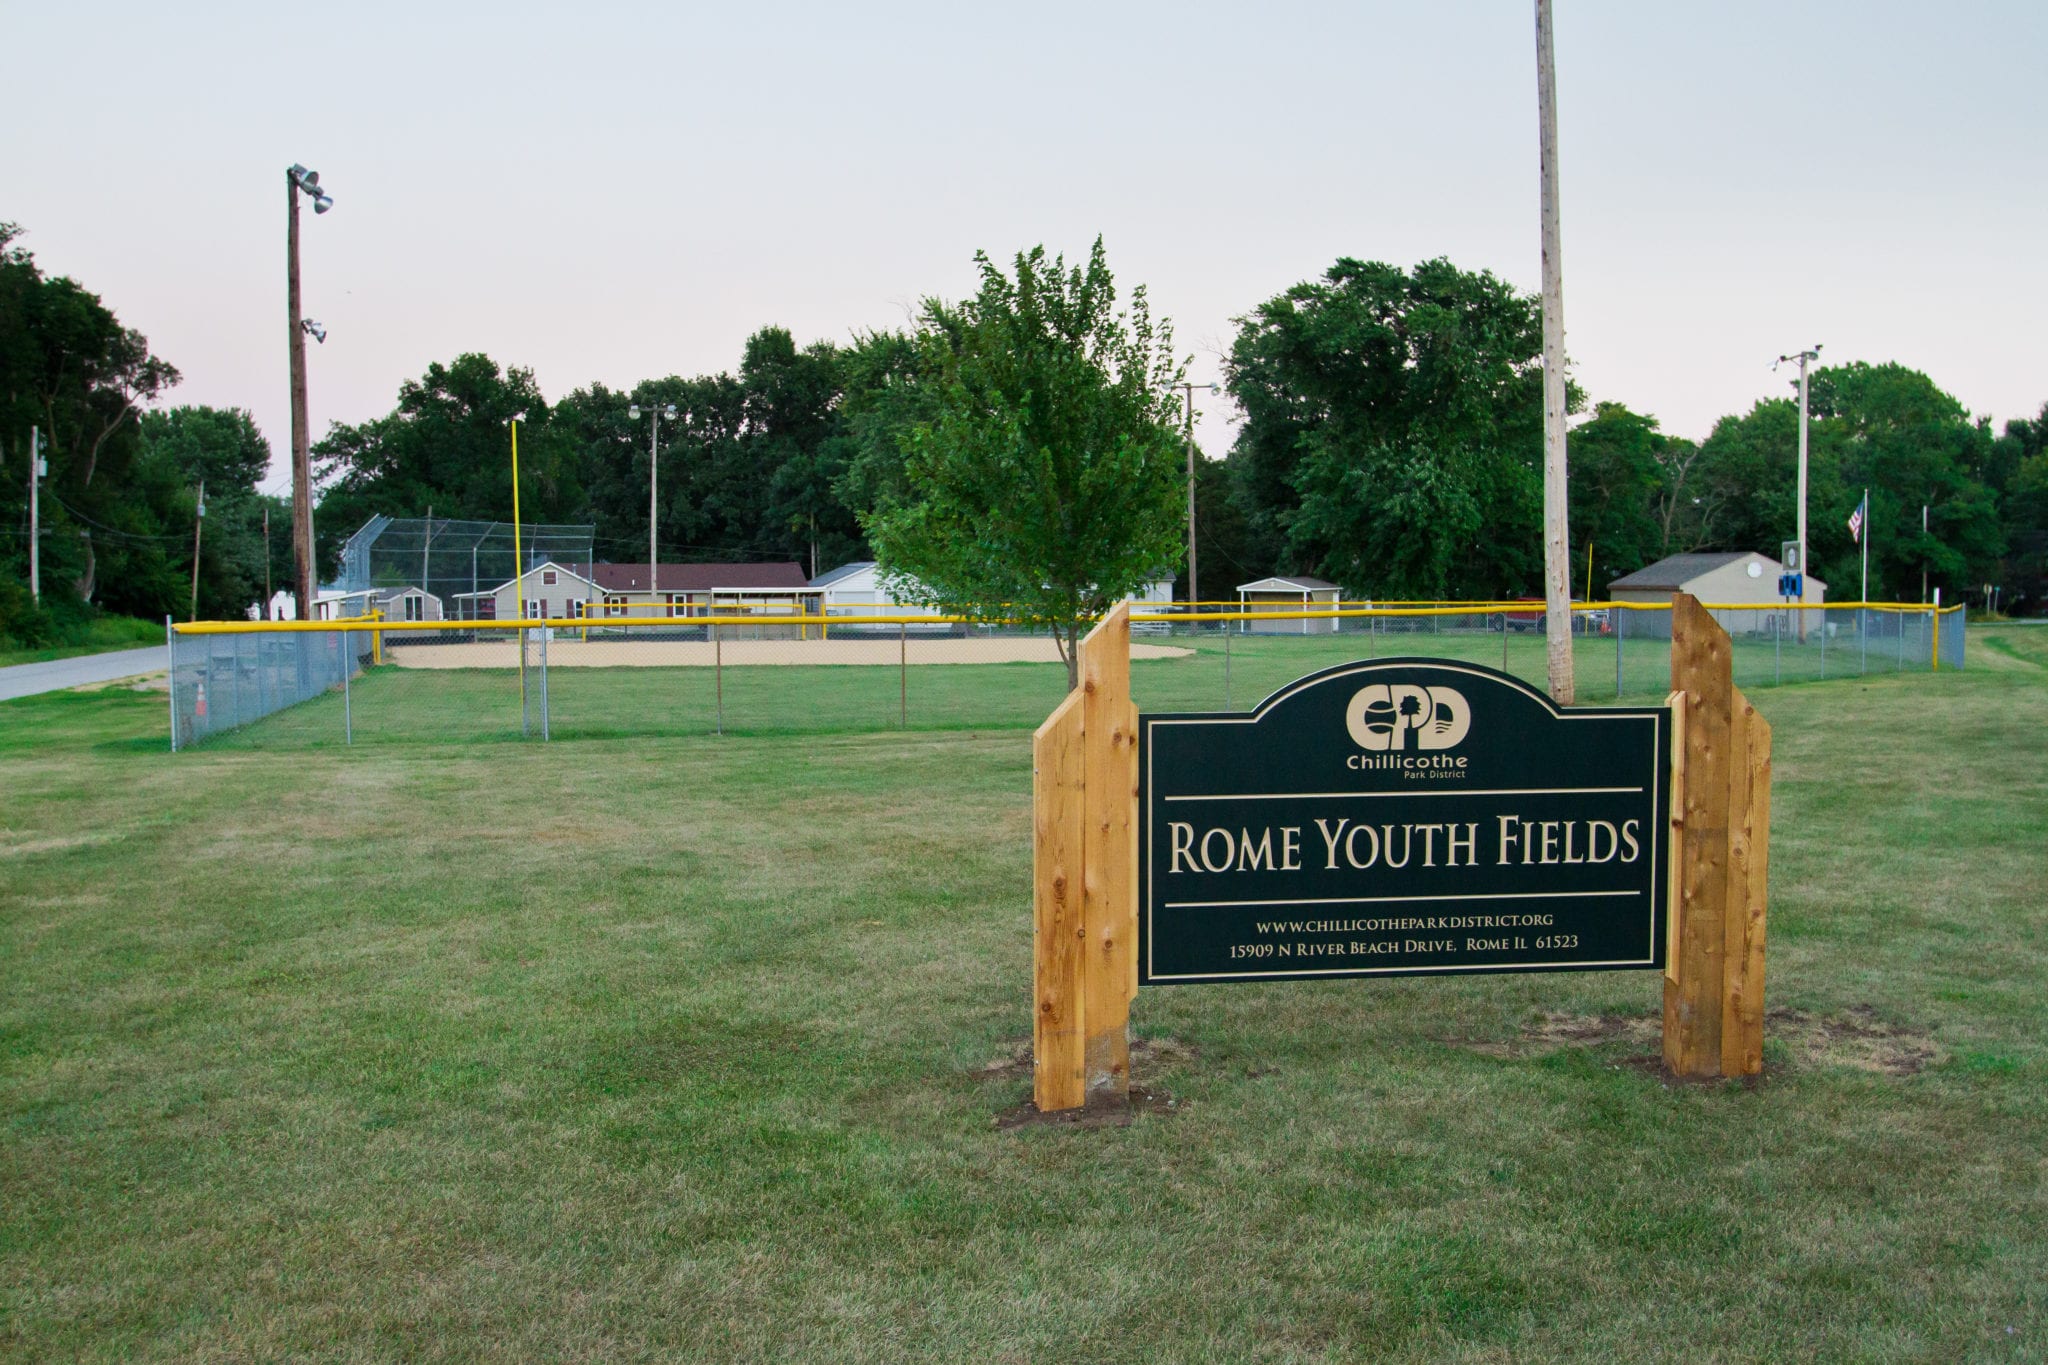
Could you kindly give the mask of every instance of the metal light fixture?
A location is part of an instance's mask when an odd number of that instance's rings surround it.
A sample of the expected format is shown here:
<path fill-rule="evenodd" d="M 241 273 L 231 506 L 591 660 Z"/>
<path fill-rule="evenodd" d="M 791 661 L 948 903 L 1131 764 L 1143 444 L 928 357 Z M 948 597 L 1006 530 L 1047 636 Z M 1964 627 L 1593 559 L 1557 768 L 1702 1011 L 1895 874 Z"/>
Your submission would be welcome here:
<path fill-rule="evenodd" d="M 673 422 L 679 417 L 676 404 L 669 403 L 662 406 L 659 412 L 651 414 L 650 434 L 649 591 L 651 605 L 658 600 L 658 437 L 660 421 L 665 418 Z M 631 403 L 628 409 L 629 420 L 637 421 L 643 413 L 639 404 Z"/>
<path fill-rule="evenodd" d="M 321 187 L 319 174 L 295 162 L 287 168 L 288 227 L 287 232 L 287 302 L 292 414 L 293 550 L 296 592 L 300 619 L 308 619 L 317 596 L 307 402 L 304 338 L 309 335 L 324 343 L 325 328 L 301 316 L 299 253 L 299 196 L 311 198 L 316 215 L 325 214 L 333 205 L 333 198 Z"/>

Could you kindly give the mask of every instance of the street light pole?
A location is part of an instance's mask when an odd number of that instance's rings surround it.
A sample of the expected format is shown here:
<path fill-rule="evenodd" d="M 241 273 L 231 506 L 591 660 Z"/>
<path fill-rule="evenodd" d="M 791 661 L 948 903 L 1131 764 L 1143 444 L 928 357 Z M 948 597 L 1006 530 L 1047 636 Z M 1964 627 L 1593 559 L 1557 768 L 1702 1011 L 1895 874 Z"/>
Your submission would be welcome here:
<path fill-rule="evenodd" d="M 650 405 L 651 424 L 650 437 L 650 500 L 649 533 L 650 604 L 658 604 L 658 436 L 660 419 L 665 415 L 672 421 L 676 420 L 679 411 L 673 403 L 657 408 Z M 637 420 L 642 412 L 638 404 L 630 404 L 628 410 L 629 420 Z"/>
<path fill-rule="evenodd" d="M 301 315 L 299 230 L 299 194 L 313 198 L 316 215 L 332 207 L 332 199 L 319 185 L 318 174 L 296 164 L 287 169 L 288 219 L 288 336 L 290 371 L 292 436 L 293 532 L 298 619 L 312 619 L 316 584 L 314 557 L 304 338 L 307 330 Z"/>
<path fill-rule="evenodd" d="M 1183 391 L 1185 402 L 1184 438 L 1187 474 L 1187 517 L 1188 601 L 1190 613 L 1194 612 L 1199 601 L 1197 569 L 1195 442 L 1193 438 L 1193 393 L 1198 388 L 1205 388 L 1212 394 L 1221 393 L 1220 386 L 1213 383 L 1205 386 L 1185 381 L 1168 386 Z"/>
<path fill-rule="evenodd" d="M 1796 361 L 1799 368 L 1799 414 L 1797 472 L 1797 517 L 1798 569 L 1801 604 L 1806 600 L 1805 579 L 1810 571 L 1808 551 L 1808 449 L 1809 363 L 1818 359 L 1821 346 L 1817 345 L 1793 355 L 1781 355 L 1777 363 Z M 1806 614 L 1802 609 L 1798 614 L 1798 639 L 1803 644 L 1806 637 Z"/>

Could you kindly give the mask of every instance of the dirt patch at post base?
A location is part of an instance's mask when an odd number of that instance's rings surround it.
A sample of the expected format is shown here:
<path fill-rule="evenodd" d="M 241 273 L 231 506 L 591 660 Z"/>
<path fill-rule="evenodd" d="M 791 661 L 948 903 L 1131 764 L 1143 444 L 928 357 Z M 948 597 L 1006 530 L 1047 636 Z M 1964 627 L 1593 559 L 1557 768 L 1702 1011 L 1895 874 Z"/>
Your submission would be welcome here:
<path fill-rule="evenodd" d="M 1860 1005 L 1832 1017 L 1788 1007 L 1769 1008 L 1764 1021 L 1767 1049 L 1782 1051 L 1789 1069 L 1845 1068 L 1893 1077 L 1910 1076 L 1945 1059 L 1946 1054 L 1925 1031 L 1884 1022 L 1872 1006 Z M 1596 1047 L 1616 1042 L 1651 1049 L 1651 1055 L 1626 1059 L 1629 1065 L 1662 1073 L 1662 1015 L 1576 1015 L 1547 1012 L 1510 1039 L 1449 1038 L 1441 1040 L 1485 1055 L 1505 1058 L 1540 1057 L 1571 1047 Z"/>
<path fill-rule="evenodd" d="M 1128 1126 L 1137 1113 L 1168 1115 L 1180 1113 L 1180 1101 L 1164 1088 L 1142 1082 L 1165 1068 L 1195 1059 L 1197 1050 L 1168 1038 L 1133 1038 L 1129 1046 L 1132 1076 L 1128 1100 L 1107 1097 L 1093 1098 L 1083 1108 L 1045 1113 L 1030 1099 L 996 1113 L 994 1126 L 1003 1131 L 1035 1126 L 1057 1126 L 1087 1129 Z M 1027 1041 L 1016 1046 L 1008 1056 L 992 1060 L 976 1071 L 981 1077 L 1030 1081 L 1033 1069 L 1033 1046 Z"/>

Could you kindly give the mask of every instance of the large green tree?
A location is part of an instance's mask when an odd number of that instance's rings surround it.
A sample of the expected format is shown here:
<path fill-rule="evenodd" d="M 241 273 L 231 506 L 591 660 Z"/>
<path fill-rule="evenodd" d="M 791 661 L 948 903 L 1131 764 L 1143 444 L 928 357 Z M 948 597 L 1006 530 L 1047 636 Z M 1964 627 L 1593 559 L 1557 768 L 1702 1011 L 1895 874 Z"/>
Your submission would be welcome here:
<path fill-rule="evenodd" d="M 1990 585 L 1999 586 L 2001 611 L 2038 615 L 2048 603 L 2048 405 L 2044 405 L 2038 417 L 2012 419 L 1996 444 L 1986 479 L 2000 500 L 2005 556 L 1980 585 L 1965 585 L 1975 593 Z"/>
<path fill-rule="evenodd" d="M 747 341 L 738 373 L 647 381 L 624 393 L 598 385 L 571 393 L 556 406 L 555 423 L 573 446 L 602 555 L 639 561 L 646 555 L 651 418 L 673 405 L 677 415 L 661 420 L 658 485 L 660 543 L 663 557 L 752 559 L 786 558 L 827 568 L 861 554 L 865 544 L 851 508 L 835 492 L 854 447 L 840 409 L 842 351 L 826 342 L 799 349 L 787 329 L 770 327 Z M 637 419 L 626 416 L 634 404 L 642 411 Z"/>
<path fill-rule="evenodd" d="M 958 306 L 929 299 L 922 310 L 918 383 L 927 388 L 932 414 L 904 432 L 901 490 L 885 494 L 863 521 L 881 562 L 921 582 L 929 601 L 964 614 L 1051 627 L 1075 684 L 1078 640 L 1087 624 L 1177 559 L 1185 485 L 1174 398 L 1167 388 L 1185 372 L 1172 358 L 1170 326 L 1153 323 L 1143 287 L 1133 290 L 1128 312 L 1118 312 L 1114 281 L 1099 238 L 1085 264 L 1073 267 L 1039 247 L 1017 254 L 1010 274 L 978 252 L 981 289 Z"/>
<path fill-rule="evenodd" d="M 142 449 L 134 492 L 150 497 L 170 524 L 190 526 L 202 482 L 207 500 L 199 579 L 199 615 L 203 618 L 233 618 L 264 602 L 266 582 L 283 587 L 291 583 L 289 511 L 286 501 L 264 497 L 258 489 L 271 461 L 271 449 L 248 411 L 185 406 L 144 414 L 140 426 Z M 190 574 L 190 544 L 178 543 L 166 570 L 182 558 L 184 574 Z M 175 613 L 185 615 L 189 598 L 189 578 Z M 267 512 L 275 521 L 267 547 L 263 522 Z"/>
<path fill-rule="evenodd" d="M 25 590 L 12 589 L 0 597 L 0 631 L 21 639 L 47 633 L 59 617 L 79 614 L 90 605 L 147 616 L 160 615 L 176 600 L 167 592 L 179 534 L 165 523 L 163 509 L 137 494 L 134 466 L 140 452 L 138 419 L 144 407 L 179 381 L 177 370 L 152 353 L 144 336 L 124 326 L 99 297 L 68 277 L 47 277 L 19 242 L 20 228 L 0 223 L 0 469 L 0 511 L 15 532 L 1 549 L 10 585 L 26 583 L 27 475 L 31 427 L 38 428 L 49 471 L 41 501 L 43 609 L 29 607 Z"/>
<path fill-rule="evenodd" d="M 1813 570 L 1836 600 L 1853 599 L 1862 589 L 1862 550 L 1846 525 L 1867 487 L 1870 499 L 1869 597 L 1918 600 L 1923 574 L 1949 598 L 1995 569 L 2004 543 L 1995 495 L 1984 479 L 1996 456 L 1991 431 L 1925 375 L 1900 365 L 1858 363 L 1817 369 L 1810 378 L 1808 537 Z M 1723 418 L 1702 446 L 1691 478 L 1703 509 L 1703 540 L 1715 548 L 1758 550 L 1775 555 L 1796 533 L 1798 412 L 1793 398 L 1760 401 L 1748 414 Z"/>
<path fill-rule="evenodd" d="M 1635 413 L 1620 403 L 1599 403 L 1593 418 L 1572 430 L 1569 437 L 1569 525 L 1574 544 L 1571 568 L 1575 594 L 1588 593 L 1587 554 L 1592 551 L 1591 593 L 1604 596 L 1606 583 L 1674 551 L 1674 538 L 1687 535 L 1691 520 L 1686 481 L 1695 447 L 1689 442 L 1661 433 L 1656 417 Z"/>
<path fill-rule="evenodd" d="M 331 571 L 339 546 L 372 515 L 449 517 L 510 522 L 512 515 L 509 421 L 520 416 L 520 514 L 528 522 L 572 520 L 585 503 L 574 444 L 561 433 L 530 369 L 500 366 L 484 353 L 465 353 L 448 364 L 432 363 L 421 378 L 403 382 L 392 413 L 358 424 L 335 424 L 313 448 L 316 474 L 324 484 L 316 520 L 323 572 Z"/>
<path fill-rule="evenodd" d="M 1296 285 L 1242 317 L 1227 366 L 1228 388 L 1245 415 L 1230 458 L 1249 529 L 1274 568 L 1323 574 L 1357 594 L 1384 597 L 1500 596 L 1540 587 L 1541 331 L 1538 302 L 1487 272 L 1470 273 L 1438 258 L 1412 270 L 1342 257 L 1321 279 Z"/>

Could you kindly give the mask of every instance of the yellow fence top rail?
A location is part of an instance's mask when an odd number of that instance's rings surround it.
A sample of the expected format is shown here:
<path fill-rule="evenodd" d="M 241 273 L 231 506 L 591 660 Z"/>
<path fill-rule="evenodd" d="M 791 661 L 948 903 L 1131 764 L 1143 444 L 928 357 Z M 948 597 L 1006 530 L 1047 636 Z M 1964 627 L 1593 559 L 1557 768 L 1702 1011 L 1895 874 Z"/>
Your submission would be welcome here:
<path fill-rule="evenodd" d="M 606 616 L 488 620 L 456 619 L 416 621 L 370 618 L 300 621 L 209 621 L 172 624 L 178 635 L 230 635 L 269 632 L 382 632 L 424 634 L 545 628 L 563 631 L 635 631 L 666 627 L 779 627 L 809 630 L 851 626 L 1003 626 L 1000 620 L 928 613 L 880 612 L 858 615 L 772 614 L 645 616 Z M 1251 621 L 1506 615 L 1539 618 L 1545 613 L 1542 603 L 1521 601 L 1396 607 L 1392 606 L 1246 610 L 1186 610 L 1132 611 L 1133 623 L 1200 624 Z M 1877 612 L 1949 615 L 1966 609 L 1961 603 L 1936 608 L 1932 604 L 1885 602 L 1791 603 L 1702 603 L 1710 610 L 1767 612 L 1868 610 Z M 1582 614 L 1619 610 L 1633 612 L 1669 612 L 1669 603 L 1616 602 L 1572 603 L 1569 610 Z"/>

